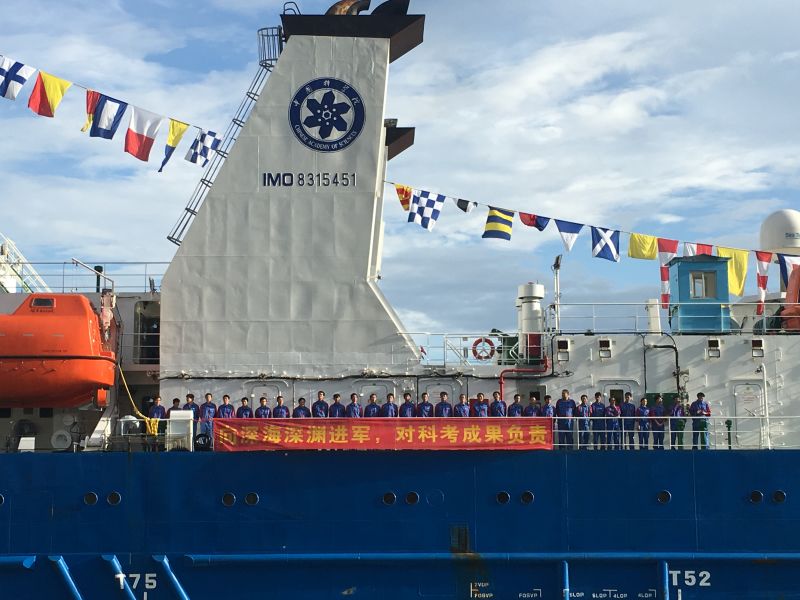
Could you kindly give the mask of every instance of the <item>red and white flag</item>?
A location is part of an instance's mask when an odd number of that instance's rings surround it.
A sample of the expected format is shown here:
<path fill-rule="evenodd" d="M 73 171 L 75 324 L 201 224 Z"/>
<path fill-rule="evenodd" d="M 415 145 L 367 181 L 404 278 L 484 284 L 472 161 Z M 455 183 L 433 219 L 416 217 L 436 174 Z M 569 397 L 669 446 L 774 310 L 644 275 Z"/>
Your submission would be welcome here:
<path fill-rule="evenodd" d="M 125 146 L 125 152 L 129 153 L 140 160 L 145 161 L 149 160 L 149 154 L 159 129 L 164 120 L 163 116 L 136 107 L 132 107 L 132 113 L 129 128 L 126 135 Z"/>
<path fill-rule="evenodd" d="M 712 255 L 713 246 L 708 244 L 692 243 L 688 242 L 684 242 L 684 251 L 683 256 Z"/>
<path fill-rule="evenodd" d="M 765 300 L 769 266 L 772 260 L 773 254 L 770 252 L 756 251 L 757 269 L 757 284 L 759 296 L 759 301 L 756 312 L 757 315 L 762 315 L 764 311 L 764 304 Z"/>
<path fill-rule="evenodd" d="M 667 309 L 669 306 L 670 296 L 669 269 L 667 265 L 677 254 L 679 241 L 675 240 L 659 238 L 657 241 L 660 266 L 661 286 L 661 302 L 662 308 Z"/>

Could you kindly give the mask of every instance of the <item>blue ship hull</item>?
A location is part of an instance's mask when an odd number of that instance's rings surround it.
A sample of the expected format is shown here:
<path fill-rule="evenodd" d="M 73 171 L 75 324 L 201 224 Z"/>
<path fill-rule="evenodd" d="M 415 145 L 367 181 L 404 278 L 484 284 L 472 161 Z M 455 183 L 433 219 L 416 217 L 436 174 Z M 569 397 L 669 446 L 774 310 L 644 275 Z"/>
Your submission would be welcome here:
<path fill-rule="evenodd" d="M 109 453 L 0 455 L 0 597 L 17 599 L 206 598 L 566 598 L 779 599 L 800 598 L 800 518 L 795 504 L 800 495 L 797 451 L 679 452 L 359 452 L 333 451 L 278 453 Z"/>

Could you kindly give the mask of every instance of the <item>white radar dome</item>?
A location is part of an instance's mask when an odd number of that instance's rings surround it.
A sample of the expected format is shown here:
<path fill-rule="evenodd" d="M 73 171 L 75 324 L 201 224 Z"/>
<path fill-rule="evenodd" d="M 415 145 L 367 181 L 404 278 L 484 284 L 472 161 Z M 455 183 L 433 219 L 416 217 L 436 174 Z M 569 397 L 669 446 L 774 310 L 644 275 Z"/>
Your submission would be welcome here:
<path fill-rule="evenodd" d="M 774 212 L 763 221 L 760 231 L 760 250 L 789 254 L 800 254 L 800 211 L 789 209 L 785 209 Z"/>

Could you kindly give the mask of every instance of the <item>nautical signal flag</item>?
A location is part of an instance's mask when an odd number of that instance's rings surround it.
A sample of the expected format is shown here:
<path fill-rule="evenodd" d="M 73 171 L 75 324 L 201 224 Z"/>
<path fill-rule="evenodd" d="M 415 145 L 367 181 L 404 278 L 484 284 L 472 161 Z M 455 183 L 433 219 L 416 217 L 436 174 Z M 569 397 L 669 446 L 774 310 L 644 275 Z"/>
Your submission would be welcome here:
<path fill-rule="evenodd" d="M 174 119 L 170 119 L 168 136 L 165 148 L 165 156 L 158 171 L 158 172 L 162 172 L 164 167 L 171 157 L 174 151 L 181 140 L 189 125 L 180 121 Z"/>
<path fill-rule="evenodd" d="M 458 198 L 453 198 L 454 201 L 458 208 L 465 213 L 469 213 L 477 206 L 477 202 L 474 202 Z"/>
<path fill-rule="evenodd" d="M 555 222 L 562 239 L 566 251 L 570 252 L 578 236 L 584 225 L 582 224 L 556 219 Z"/>
<path fill-rule="evenodd" d="M 696 243 L 684 242 L 684 251 L 683 256 L 712 255 L 713 246 L 708 244 L 702 244 Z"/>
<path fill-rule="evenodd" d="M 128 104 L 105 95 L 101 94 L 96 104 L 92 120 L 90 131 L 90 137 L 100 137 L 106 139 L 112 139 L 118 128 Z"/>
<path fill-rule="evenodd" d="M 200 130 L 196 138 L 192 144 L 185 158 L 188 161 L 205 167 L 209 160 L 210 153 L 218 148 L 221 142 L 216 133 L 212 131 L 206 131 Z"/>
<path fill-rule="evenodd" d="M 423 228 L 429 231 L 433 229 L 440 214 L 446 197 L 438 194 L 433 194 L 427 191 L 414 190 L 410 207 L 408 222 L 412 222 L 420 224 Z"/>
<path fill-rule="evenodd" d="M 81 130 L 82 132 L 86 132 L 92 124 L 94 112 L 101 95 L 100 93 L 93 90 L 86 89 L 86 110 L 87 118 Z"/>
<path fill-rule="evenodd" d="M 550 221 L 550 218 L 532 214 L 520 212 L 519 215 L 521 222 L 525 225 L 530 227 L 534 227 L 540 231 L 542 231 L 546 228 Z"/>
<path fill-rule="evenodd" d="M 0 56 L 0 95 L 7 99 L 15 100 L 19 92 L 28 79 L 37 69 L 23 64 L 5 56 Z"/>
<path fill-rule="evenodd" d="M 617 230 L 606 229 L 597 227 L 591 227 L 592 237 L 592 256 L 596 258 L 601 258 L 615 262 L 619 262 L 619 242 L 620 232 Z"/>
<path fill-rule="evenodd" d="M 782 281 L 784 286 L 787 286 L 789 278 L 794 270 L 800 268 L 800 256 L 782 254 L 778 254 Z"/>
<path fill-rule="evenodd" d="M 404 211 L 408 212 L 409 210 L 411 199 L 413 192 L 412 188 L 408 186 L 399 184 L 395 184 L 396 192 L 400 203 Z"/>
<path fill-rule="evenodd" d="M 653 236 L 631 232 L 628 247 L 628 256 L 631 258 L 653 260 L 657 257 L 658 249 L 657 238 Z"/>
<path fill-rule="evenodd" d="M 717 255 L 720 257 L 726 257 L 730 259 L 728 262 L 728 282 L 729 292 L 738 296 L 744 296 L 745 282 L 748 266 L 749 250 L 744 250 L 732 248 L 717 247 Z"/>
<path fill-rule="evenodd" d="M 484 232 L 481 238 L 490 238 L 507 240 L 511 239 L 514 211 L 489 207 Z"/>
<path fill-rule="evenodd" d="M 40 70 L 33 90 L 29 99 L 28 106 L 31 110 L 41 116 L 53 118 L 56 110 L 68 88 L 72 86 L 72 82 L 51 75 Z"/>
<path fill-rule="evenodd" d="M 669 269 L 668 264 L 677 254 L 679 244 L 678 240 L 667 239 L 663 238 L 658 238 L 657 243 L 660 268 L 661 292 L 661 306 L 665 309 L 669 308 L 670 294 Z"/>
<path fill-rule="evenodd" d="M 757 315 L 762 315 L 764 311 L 764 304 L 766 296 L 766 292 L 768 277 L 769 266 L 772 260 L 773 254 L 770 252 L 756 251 L 757 275 L 757 286 L 759 294 L 759 301 L 756 312 Z"/>
<path fill-rule="evenodd" d="M 132 107 L 130 123 L 129 128 L 126 134 L 125 147 L 125 151 L 140 160 L 145 162 L 149 160 L 149 154 L 159 129 L 164 120 L 163 116 L 136 107 Z"/>

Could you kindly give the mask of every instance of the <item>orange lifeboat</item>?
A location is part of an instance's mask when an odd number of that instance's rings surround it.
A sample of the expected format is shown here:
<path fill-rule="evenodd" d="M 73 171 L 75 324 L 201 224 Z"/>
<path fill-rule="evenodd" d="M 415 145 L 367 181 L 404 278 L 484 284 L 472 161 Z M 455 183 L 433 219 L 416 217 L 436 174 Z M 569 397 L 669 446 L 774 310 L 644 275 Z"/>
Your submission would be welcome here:
<path fill-rule="evenodd" d="M 0 407 L 75 407 L 94 400 L 101 405 L 105 405 L 107 390 L 115 384 L 116 355 L 103 337 L 100 320 L 86 297 L 78 294 L 31 294 L 12 314 L 0 315 Z"/>

